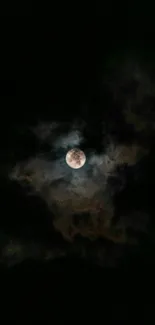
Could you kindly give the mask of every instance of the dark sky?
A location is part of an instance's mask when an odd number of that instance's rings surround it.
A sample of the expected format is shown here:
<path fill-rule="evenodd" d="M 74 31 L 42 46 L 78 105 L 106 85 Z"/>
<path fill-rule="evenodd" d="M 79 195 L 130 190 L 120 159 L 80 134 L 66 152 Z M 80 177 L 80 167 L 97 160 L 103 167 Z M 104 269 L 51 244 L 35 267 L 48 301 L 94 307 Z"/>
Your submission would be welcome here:
<path fill-rule="evenodd" d="M 102 96 L 107 96 L 106 103 L 110 101 L 107 93 L 102 93 L 102 77 L 108 66 L 114 61 L 119 63 L 126 54 L 131 53 L 141 62 L 148 62 L 154 66 L 155 45 L 154 41 L 155 27 L 152 8 L 132 7 L 126 5 L 124 9 L 97 6 L 93 8 L 72 8 L 70 15 L 70 8 L 65 7 L 51 9 L 52 14 L 40 15 L 32 12 L 32 5 L 27 4 L 20 7 L 4 10 L 1 19 L 1 65 L 0 88 L 1 124 L 0 132 L 1 154 L 1 186 L 2 206 L 5 211 L 6 217 L 1 219 L 1 228 L 4 235 L 3 242 L 12 236 L 25 242 L 35 240 L 40 246 L 49 245 L 51 232 L 53 236 L 52 247 L 56 246 L 60 249 L 68 249 L 68 244 L 64 242 L 61 235 L 55 232 L 50 223 L 50 231 L 47 231 L 47 220 L 49 220 L 49 212 L 44 202 L 35 197 L 27 198 L 23 189 L 19 184 L 13 185 L 6 177 L 6 166 L 12 165 L 17 161 L 31 155 L 38 150 L 38 142 L 26 131 L 29 126 L 35 125 L 39 121 L 54 121 L 58 119 L 62 123 L 67 121 L 71 122 L 78 117 L 88 121 L 92 128 L 96 128 L 99 123 L 102 110 Z M 49 278 L 49 270 L 54 273 L 51 280 L 55 279 L 59 282 L 62 275 L 60 269 L 64 268 L 63 281 L 65 282 L 69 273 L 71 283 L 72 272 L 75 278 L 78 274 L 84 274 L 87 280 L 86 272 L 93 274 L 91 281 L 98 276 L 102 278 L 102 270 L 90 259 L 89 263 L 76 259 L 77 253 L 81 248 L 80 240 L 74 255 L 74 250 L 69 250 L 69 257 L 60 262 L 59 260 L 45 266 L 40 262 L 29 261 L 9 269 L 9 276 L 16 276 L 16 272 L 20 274 L 26 270 L 32 269 L 31 280 L 39 270 L 41 279 L 44 287 L 44 279 L 47 273 Z M 154 262 L 154 242 L 142 238 L 141 248 L 134 251 L 125 245 L 118 254 L 118 245 L 113 249 L 109 244 L 105 261 L 109 261 L 108 254 L 116 256 L 123 252 L 125 258 L 121 260 L 120 266 L 127 271 L 130 266 L 132 271 L 125 277 L 133 277 L 134 271 L 145 269 L 145 273 L 150 271 Z M 149 188 L 148 180 L 152 176 L 149 166 L 153 169 L 153 157 L 151 165 L 144 161 L 145 181 L 137 185 L 139 192 L 146 182 Z M 86 250 L 95 252 L 95 245 L 86 243 Z M 10 218 L 9 210 L 11 205 L 14 217 Z M 91 142 L 94 136 L 86 133 Z M 124 202 L 129 197 L 124 193 Z M 132 204 L 135 204 L 133 195 L 131 195 Z M 152 202 L 153 194 L 147 198 Z M 150 143 L 155 141 L 150 136 Z M 62 291 L 61 284 L 58 291 Z M 94 145 L 98 142 L 97 136 Z M 83 280 L 81 280 L 81 288 L 83 285 Z M 152 229 L 151 238 L 154 236 Z M 118 116 L 116 112 L 114 119 Z M 134 190 L 131 185 L 131 192 Z M 47 281 L 45 286 L 49 286 Z"/>

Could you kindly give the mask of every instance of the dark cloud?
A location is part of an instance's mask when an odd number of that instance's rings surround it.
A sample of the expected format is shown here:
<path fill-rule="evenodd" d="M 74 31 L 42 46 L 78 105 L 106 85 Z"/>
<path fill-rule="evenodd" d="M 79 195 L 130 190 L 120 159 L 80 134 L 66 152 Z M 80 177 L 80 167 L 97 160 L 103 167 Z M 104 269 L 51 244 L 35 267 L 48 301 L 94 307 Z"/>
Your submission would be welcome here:
<path fill-rule="evenodd" d="M 3 265 L 10 266 L 10 267 L 16 264 L 18 264 L 25 260 L 40 260 L 44 261 L 53 260 L 56 258 L 63 257 L 66 255 L 65 251 L 62 249 L 56 248 L 56 249 L 48 247 L 48 246 L 42 243 L 35 241 L 28 241 L 20 239 L 15 238 L 11 238 L 8 236 L 4 243 L 1 243 L 2 249 L 1 247 L 0 261 Z"/>
<path fill-rule="evenodd" d="M 28 160 L 21 164 L 17 164 L 10 174 L 10 178 L 15 180 L 21 183 L 26 182 L 31 186 L 32 190 L 38 194 L 47 204 L 50 210 L 54 213 L 53 224 L 62 234 L 66 239 L 71 240 L 78 234 L 88 238 L 95 237 L 106 237 L 112 240 L 117 241 L 124 242 L 128 240 L 123 232 L 120 236 L 115 236 L 112 226 L 112 221 L 114 214 L 114 210 L 113 197 L 116 191 L 122 190 L 122 188 L 125 184 L 124 177 L 117 172 L 117 167 L 125 164 L 133 166 L 138 160 L 138 155 L 140 152 L 143 156 L 146 153 L 144 149 L 135 144 L 129 147 L 116 143 L 111 139 L 108 143 L 102 154 L 98 154 L 94 152 L 90 152 L 85 165 L 81 169 L 73 170 L 66 164 L 65 157 L 68 147 L 79 146 L 83 138 L 82 131 L 74 128 L 69 130 L 65 135 L 58 135 L 56 140 L 55 130 L 60 127 L 58 123 L 54 123 L 54 129 L 52 124 L 40 125 L 34 129 L 35 134 L 43 141 L 48 141 L 51 146 L 51 151 L 53 147 L 61 153 L 58 158 L 53 160 L 48 158 L 42 154 Z M 74 224 L 72 216 L 76 213 L 81 214 L 85 212 L 90 214 L 89 222 L 81 226 Z M 112 184 L 112 178 L 114 183 L 117 183 L 116 189 Z M 121 182 L 116 181 L 121 177 Z"/>
<path fill-rule="evenodd" d="M 133 125 L 136 131 L 139 132 L 147 131 L 149 133 L 151 129 L 154 133 L 155 127 L 155 116 L 154 112 L 155 96 L 155 86 L 154 69 L 151 64 L 140 63 L 135 60 L 127 58 L 123 59 L 121 63 L 113 66 L 112 72 L 105 78 L 103 83 L 107 86 L 115 102 L 124 105 L 122 110 L 126 123 Z"/>
<path fill-rule="evenodd" d="M 91 255 L 95 260 L 99 259 L 101 264 L 113 265 L 123 252 L 123 244 L 138 245 L 139 234 L 147 232 L 149 217 L 148 213 L 135 206 L 130 207 L 126 199 L 126 211 L 117 211 L 115 198 L 125 190 L 128 185 L 128 181 L 126 170 L 130 170 L 132 174 L 141 175 L 137 169 L 141 160 L 149 155 L 150 148 L 147 133 L 154 130 L 154 116 L 149 121 L 149 114 L 143 114 L 139 108 L 146 102 L 150 108 L 155 94 L 154 89 L 154 82 L 146 71 L 134 62 L 128 61 L 116 67 L 115 66 L 104 76 L 103 89 L 108 89 L 110 96 L 110 103 L 108 108 L 102 112 L 101 117 L 102 132 L 100 138 L 100 145 L 101 149 L 97 151 L 95 146 L 87 146 L 88 122 L 81 120 L 62 123 L 57 120 L 49 122 L 40 121 L 31 131 L 39 142 L 41 149 L 45 144 L 49 145 L 45 153 L 43 149 L 23 162 L 17 162 L 9 174 L 9 178 L 25 186 L 25 195 L 30 191 L 42 199 L 46 204 L 50 212 L 49 217 L 54 227 L 63 237 L 66 241 L 74 243 L 74 253 L 79 246 L 79 256 Z M 73 170 L 66 164 L 65 157 L 68 149 L 78 147 L 84 151 L 87 159 L 85 164 L 81 169 Z M 103 243 L 95 250 L 94 257 L 90 253 L 96 242 L 101 239 L 114 244 L 113 249 L 110 250 L 112 256 L 107 259 L 107 251 Z M 84 244 L 85 240 L 93 243 L 89 251 Z M 37 250 L 40 244 L 33 244 L 34 250 L 34 256 L 38 256 Z M 148 131 L 139 140 L 137 134 L 143 133 L 144 129 Z M 47 250 L 49 256 L 54 256 L 52 250 L 45 249 L 43 256 Z M 8 256 L 8 245 L 3 255 Z M 15 249 L 19 257 L 21 250 L 21 246 L 19 250 Z M 128 130 L 132 136 L 129 142 L 128 137 Z M 63 249 L 60 254 L 68 254 Z M 28 256 L 23 252 L 20 256 Z M 152 98 L 147 103 L 146 98 Z M 122 138 L 118 136 L 122 131 Z M 94 138 L 95 128 L 92 132 Z M 80 235 L 81 241 L 77 242 Z"/>

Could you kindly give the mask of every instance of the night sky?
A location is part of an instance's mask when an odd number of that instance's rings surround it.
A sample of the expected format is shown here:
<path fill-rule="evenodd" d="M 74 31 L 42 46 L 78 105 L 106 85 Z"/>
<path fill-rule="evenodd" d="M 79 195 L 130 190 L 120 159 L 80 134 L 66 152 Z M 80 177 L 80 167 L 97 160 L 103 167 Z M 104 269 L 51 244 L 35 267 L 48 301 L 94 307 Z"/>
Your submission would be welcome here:
<path fill-rule="evenodd" d="M 125 297 L 132 295 L 137 310 L 136 298 L 146 289 L 154 284 L 153 276 L 155 260 L 155 220 L 154 191 L 155 173 L 154 169 L 155 131 L 155 54 L 153 9 L 125 6 L 122 16 L 117 8 L 96 6 L 95 8 L 73 8 L 73 14 L 69 15 L 69 7 L 53 8 L 51 15 L 32 14 L 32 5 L 2 13 L 0 96 L 1 117 L 0 140 L 1 144 L 0 175 L 1 210 L 0 227 L 0 265 L 2 278 L 7 277 L 7 294 L 17 291 L 17 299 L 15 305 L 19 305 L 20 297 L 28 294 L 31 298 L 28 305 L 37 320 L 40 316 L 38 310 L 42 303 L 39 293 L 46 297 L 51 291 L 54 302 L 65 299 L 67 290 L 71 297 L 78 295 L 88 297 L 90 288 L 104 290 L 107 300 L 112 299 L 119 318 L 124 315 L 117 305 Z M 73 170 L 66 165 L 65 156 L 68 150 L 76 147 L 84 151 L 87 158 L 86 164 L 80 170 Z M 11 315 L 16 314 L 17 308 L 13 305 Z M 149 310 L 142 316 L 149 320 Z M 142 286 L 140 276 L 146 279 Z M 149 295 L 150 302 L 148 306 L 154 305 Z M 147 295 L 143 293 L 141 297 L 145 300 Z M 124 312 L 128 305 L 124 303 Z M 33 301 L 37 302 L 34 308 Z"/>

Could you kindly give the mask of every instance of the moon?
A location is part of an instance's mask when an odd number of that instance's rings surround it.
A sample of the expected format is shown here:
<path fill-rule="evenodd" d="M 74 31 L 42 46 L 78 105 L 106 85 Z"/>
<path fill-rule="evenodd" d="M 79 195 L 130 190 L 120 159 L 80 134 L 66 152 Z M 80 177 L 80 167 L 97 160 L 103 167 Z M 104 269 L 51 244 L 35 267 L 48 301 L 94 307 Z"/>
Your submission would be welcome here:
<path fill-rule="evenodd" d="M 77 148 L 72 148 L 74 149 L 69 150 L 66 155 L 66 161 L 69 166 L 74 169 L 78 169 L 82 167 L 85 163 L 86 161 L 86 157 L 83 151 Z"/>

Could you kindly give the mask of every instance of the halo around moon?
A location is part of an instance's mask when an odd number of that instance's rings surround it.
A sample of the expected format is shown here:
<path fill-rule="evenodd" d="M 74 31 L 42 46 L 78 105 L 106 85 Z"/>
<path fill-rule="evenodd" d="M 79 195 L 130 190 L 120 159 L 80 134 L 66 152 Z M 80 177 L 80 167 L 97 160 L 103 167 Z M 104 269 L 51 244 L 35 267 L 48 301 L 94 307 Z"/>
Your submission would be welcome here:
<path fill-rule="evenodd" d="M 83 151 L 77 148 L 72 148 L 74 149 L 69 150 L 66 155 L 66 162 L 70 167 L 74 169 L 78 169 L 82 167 L 84 166 L 82 165 L 84 165 L 86 161 L 86 157 Z"/>

